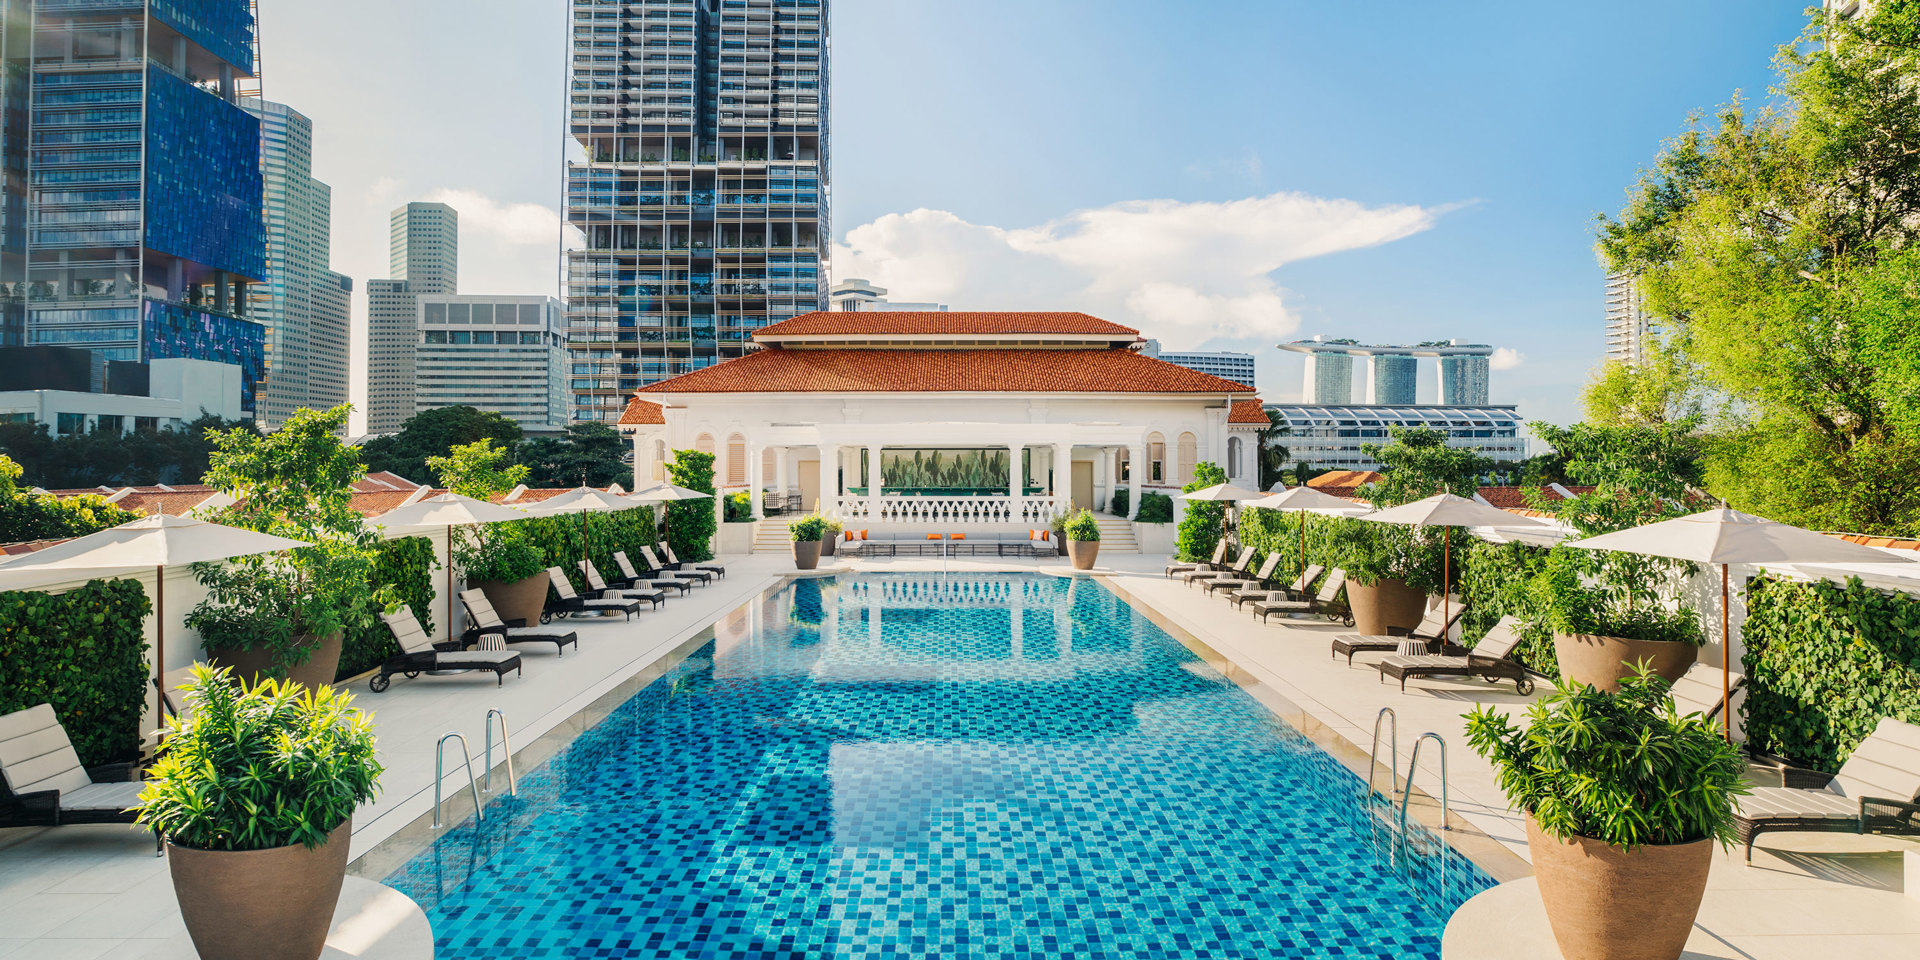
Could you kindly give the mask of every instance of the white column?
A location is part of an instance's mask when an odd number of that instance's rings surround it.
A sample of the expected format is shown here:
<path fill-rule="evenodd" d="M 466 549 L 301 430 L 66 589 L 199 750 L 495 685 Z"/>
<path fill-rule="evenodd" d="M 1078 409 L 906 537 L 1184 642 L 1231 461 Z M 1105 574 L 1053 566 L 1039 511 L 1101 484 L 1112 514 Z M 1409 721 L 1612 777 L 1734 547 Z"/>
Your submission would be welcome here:
<path fill-rule="evenodd" d="M 747 480 L 753 519 L 760 520 L 765 518 L 762 492 L 763 478 L 763 449 L 760 445 L 749 442 L 747 446 Z"/>
<path fill-rule="evenodd" d="M 820 443 L 818 447 L 819 476 L 817 486 L 818 494 L 821 499 L 823 512 L 838 519 L 837 507 L 839 492 L 838 486 L 839 448 L 836 444 Z"/>
<path fill-rule="evenodd" d="M 877 444 L 869 444 L 867 448 L 868 456 L 867 482 L 869 506 L 869 522 L 876 523 L 881 520 L 881 503 L 883 484 L 883 477 L 881 471 L 881 446 Z"/>
<path fill-rule="evenodd" d="M 785 502 L 789 492 L 789 463 L 790 449 L 783 447 L 776 447 L 775 488 L 777 495 L 781 498 L 782 510 L 785 511 Z M 803 509 L 811 510 L 811 505 L 803 505 Z"/>
<path fill-rule="evenodd" d="M 1010 459 L 1008 482 L 1008 494 L 1010 502 L 1010 520 L 1018 525 L 1025 522 L 1023 513 L 1024 473 L 1022 466 L 1023 445 L 1010 444 L 1008 448 Z"/>
<path fill-rule="evenodd" d="M 1144 441 L 1129 445 L 1129 485 L 1130 495 L 1127 518 L 1131 521 L 1137 518 L 1142 495 L 1143 479 L 1151 466 L 1146 462 L 1147 452 L 1146 445 Z"/>
<path fill-rule="evenodd" d="M 1068 508 L 1072 494 L 1071 444 L 1066 442 L 1057 442 L 1052 445 L 1054 489 L 1053 494 L 1053 511 L 1056 516 Z"/>

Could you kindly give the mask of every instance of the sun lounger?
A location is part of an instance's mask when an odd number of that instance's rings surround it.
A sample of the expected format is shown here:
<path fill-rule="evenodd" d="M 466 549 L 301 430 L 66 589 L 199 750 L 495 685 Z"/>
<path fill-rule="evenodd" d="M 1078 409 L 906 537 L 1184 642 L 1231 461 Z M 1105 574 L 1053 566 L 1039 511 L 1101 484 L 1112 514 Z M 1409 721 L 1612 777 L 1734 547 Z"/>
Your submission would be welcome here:
<path fill-rule="evenodd" d="M 1682 715 L 1697 713 L 1716 719 L 1725 727 L 1728 714 L 1723 709 L 1723 680 L 1721 668 L 1705 662 L 1696 662 L 1671 687 L 1669 696 Z M 1744 675 L 1733 673 L 1727 683 L 1732 693 L 1738 693 L 1745 681 Z"/>
<path fill-rule="evenodd" d="M 691 585 L 687 580 L 662 576 L 656 578 L 657 571 L 651 569 L 645 573 L 638 572 L 624 551 L 617 551 L 612 555 L 622 572 L 624 582 L 629 586 L 639 586 L 657 589 L 674 589 L 680 591 L 683 596 L 690 591 Z"/>
<path fill-rule="evenodd" d="M 92 823 L 133 823 L 137 817 L 126 809 L 136 802 L 144 784 L 132 780 L 138 767 L 133 764 L 115 764 L 91 768 L 84 768 L 51 705 L 44 703 L 0 717 L 0 826 L 51 826 Z"/>
<path fill-rule="evenodd" d="M 604 598 L 622 598 L 648 601 L 651 605 L 651 609 L 658 609 L 666 598 L 665 590 L 637 586 L 621 587 L 611 587 L 601 577 L 596 567 L 588 560 L 583 559 L 577 563 L 588 582 L 589 587 Z"/>
<path fill-rule="evenodd" d="M 564 655 L 565 646 L 578 644 L 577 633 L 527 625 L 519 617 L 510 622 L 503 620 L 492 606 L 481 589 L 459 591 L 458 597 L 466 610 L 470 627 L 462 636 L 463 641 L 474 644 L 487 635 L 499 636 L 506 644 L 535 643 L 554 643 L 558 655 Z"/>
<path fill-rule="evenodd" d="M 726 565 L 716 562 L 680 562 L 667 541 L 661 541 L 658 545 L 659 552 L 666 560 L 668 567 L 672 569 L 707 571 L 723 579 L 726 575 Z"/>
<path fill-rule="evenodd" d="M 1329 620 L 1343 620 L 1351 626 L 1352 621 L 1346 605 L 1340 598 L 1346 582 L 1345 570 L 1335 568 L 1329 573 L 1315 596 L 1301 601 L 1287 600 L 1255 601 L 1254 614 L 1260 617 L 1264 623 L 1274 614 L 1290 615 L 1296 613 L 1325 616 Z"/>
<path fill-rule="evenodd" d="M 620 612 L 628 619 L 639 609 L 640 600 L 609 597 L 583 597 L 577 593 L 560 567 L 548 567 L 548 573 L 556 598 L 548 602 L 542 614 L 543 623 L 556 616 L 563 617 L 578 613 L 597 613 Z"/>
<path fill-rule="evenodd" d="M 1242 589 L 1231 592 L 1228 597 L 1236 610 L 1248 603 L 1264 601 L 1293 600 L 1303 600 L 1311 594 L 1313 584 L 1325 569 L 1319 565 L 1310 565 L 1289 585 L 1280 589 Z"/>
<path fill-rule="evenodd" d="M 400 655 L 389 658 L 369 682 L 369 689 L 376 694 L 389 689 L 391 675 L 398 673 L 411 679 L 425 672 L 448 670 L 491 670 L 496 673 L 496 685 L 502 685 L 506 671 L 521 673 L 521 659 L 518 653 L 505 650 L 503 640 L 494 635 L 481 637 L 482 650 L 445 650 L 436 645 L 425 632 L 409 607 L 402 605 L 397 612 L 380 614 L 403 651 Z"/>
<path fill-rule="evenodd" d="M 1223 561 L 1227 547 L 1227 543 L 1224 537 L 1217 542 L 1209 561 L 1196 563 L 1190 562 L 1178 562 L 1170 564 L 1166 567 L 1164 575 L 1170 578 L 1176 575 L 1199 570 L 1211 570 L 1224 569 Z"/>
<path fill-rule="evenodd" d="M 1197 569 L 1176 574 L 1186 585 L 1191 586 L 1197 582 L 1221 578 L 1242 579 L 1253 561 L 1253 550 L 1242 550 L 1238 558 L 1229 566 L 1223 569 Z"/>
<path fill-rule="evenodd" d="M 1252 578 L 1221 577 L 1203 581 L 1203 588 L 1210 595 L 1219 591 L 1233 591 L 1257 587 L 1270 580 L 1281 558 L 1277 551 L 1269 554 Z"/>
<path fill-rule="evenodd" d="M 1475 677 L 1492 682 L 1511 679 L 1522 696 L 1532 693 L 1534 681 L 1524 666 L 1510 659 L 1510 654 L 1520 639 L 1515 618 L 1508 616 L 1498 622 L 1473 649 L 1462 655 L 1393 655 L 1377 663 L 1383 683 L 1386 678 L 1398 679 L 1404 692 L 1407 679 L 1415 677 Z"/>
<path fill-rule="evenodd" d="M 1734 799 L 1737 836 L 1744 845 L 1746 861 L 1750 862 L 1754 841 L 1761 833 L 1782 831 L 1911 834 L 1920 833 L 1920 727 L 1890 718 L 1881 718 L 1873 733 L 1855 749 L 1839 770 L 1829 778 L 1818 772 L 1780 765 L 1786 787 L 1754 787 L 1749 794 Z"/>
<path fill-rule="evenodd" d="M 1355 652 L 1398 652 L 1409 640 L 1425 640 L 1429 653 L 1464 653 L 1465 649 L 1448 643 L 1448 636 L 1465 611 L 1465 606 L 1455 598 L 1449 603 L 1429 606 L 1421 622 L 1411 630 L 1389 627 L 1386 635 L 1343 634 L 1334 638 L 1331 645 L 1331 656 L 1345 655 L 1350 666 Z M 1447 610 L 1445 622 L 1442 622 L 1443 608 Z"/>
<path fill-rule="evenodd" d="M 685 569 L 661 561 L 652 548 L 643 546 L 641 550 L 643 557 L 652 569 L 667 577 L 701 585 L 708 585 L 717 575 L 709 571 Z"/>

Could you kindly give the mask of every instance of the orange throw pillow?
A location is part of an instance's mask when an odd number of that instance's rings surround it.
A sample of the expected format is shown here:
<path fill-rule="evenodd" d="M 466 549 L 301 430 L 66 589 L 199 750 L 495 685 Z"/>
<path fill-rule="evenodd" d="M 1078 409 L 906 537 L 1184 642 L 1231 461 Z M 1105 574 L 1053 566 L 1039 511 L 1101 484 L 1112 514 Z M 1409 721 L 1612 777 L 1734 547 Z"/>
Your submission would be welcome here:
<path fill-rule="evenodd" d="M 926 535 L 928 540 L 941 540 L 943 535 L 935 533 Z"/>
<path fill-rule="evenodd" d="M 950 535 L 950 540 L 965 540 L 967 536 L 963 533 L 957 533 Z"/>

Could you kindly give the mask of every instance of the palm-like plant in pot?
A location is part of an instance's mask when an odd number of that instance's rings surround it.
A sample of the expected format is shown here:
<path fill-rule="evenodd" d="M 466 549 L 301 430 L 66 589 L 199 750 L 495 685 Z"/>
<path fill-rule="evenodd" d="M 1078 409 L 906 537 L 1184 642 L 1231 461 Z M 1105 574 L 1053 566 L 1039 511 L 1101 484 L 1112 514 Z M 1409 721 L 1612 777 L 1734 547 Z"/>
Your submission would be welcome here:
<path fill-rule="evenodd" d="M 1681 955 L 1704 892 L 1714 841 L 1725 845 L 1733 836 L 1733 801 L 1747 790 L 1742 757 L 1711 720 L 1698 714 L 1681 715 L 1669 697 L 1668 682 L 1642 669 L 1627 677 L 1616 694 L 1582 684 L 1567 684 L 1530 706 L 1522 727 L 1488 704 L 1466 715 L 1469 746 L 1492 762 L 1504 793 L 1527 817 L 1529 847 L 1541 895 L 1558 944 L 1566 960 L 1673 960 Z"/>
<path fill-rule="evenodd" d="M 235 684 L 228 670 L 197 665 L 185 689 L 185 707 L 135 806 L 140 820 L 166 838 L 170 871 L 185 923 L 200 956 L 206 960 L 237 960 L 271 955 L 296 960 L 313 960 L 321 954 L 344 877 L 354 810 L 374 797 L 381 772 L 370 720 L 351 706 L 351 697 L 327 685 L 315 688 L 269 679 L 247 689 Z"/>
<path fill-rule="evenodd" d="M 822 541 L 827 531 L 827 521 L 815 512 L 794 521 L 789 528 L 796 568 L 803 570 L 816 569 L 820 558 Z"/>

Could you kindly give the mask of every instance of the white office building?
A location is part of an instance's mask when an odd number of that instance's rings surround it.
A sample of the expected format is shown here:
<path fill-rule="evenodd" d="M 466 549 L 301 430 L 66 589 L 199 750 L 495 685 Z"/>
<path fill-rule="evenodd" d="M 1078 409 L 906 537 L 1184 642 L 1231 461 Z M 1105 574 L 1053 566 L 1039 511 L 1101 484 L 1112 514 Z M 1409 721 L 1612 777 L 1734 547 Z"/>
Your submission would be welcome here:
<path fill-rule="evenodd" d="M 1141 352 L 1145 355 L 1197 371 L 1250 386 L 1254 385 L 1256 376 L 1256 359 L 1252 354 L 1230 351 L 1165 351 L 1158 340 L 1150 339 L 1142 344 Z"/>
<path fill-rule="evenodd" d="M 1661 328 L 1655 319 L 1645 311 L 1643 298 L 1633 277 L 1625 273 L 1611 273 L 1606 278 L 1605 293 L 1606 359 L 1636 366 L 1644 357 L 1648 343 L 1659 336 Z"/>
<path fill-rule="evenodd" d="M 458 214 L 452 207 L 441 203 L 410 202 L 390 214 L 390 279 L 368 281 L 368 340 L 366 382 L 366 432 L 373 434 L 396 433 L 416 409 L 415 382 L 415 352 L 419 339 L 419 297 L 431 295 L 450 295 L 457 292 Z"/>
<path fill-rule="evenodd" d="M 563 305 L 555 298 L 539 296 L 473 295 L 427 295 L 418 297 L 418 338 L 413 412 L 463 404 L 507 416 L 529 432 L 563 431 L 571 418 L 570 395 L 565 377 L 567 358 Z"/>
<path fill-rule="evenodd" d="M 947 305 L 934 302 L 909 302 L 893 301 L 886 298 L 887 288 L 877 286 L 862 278 L 849 278 L 832 286 L 829 291 L 830 310 L 838 312 L 881 311 L 892 312 L 944 312 L 949 310 Z"/>
<path fill-rule="evenodd" d="M 1518 435 L 1523 422 L 1513 406 L 1273 404 L 1267 408 L 1280 414 L 1291 429 L 1281 441 L 1290 453 L 1289 467 L 1300 464 L 1318 468 L 1367 471 L 1379 469 L 1382 465 L 1362 448 L 1369 445 L 1382 446 L 1391 442 L 1393 429 L 1429 428 L 1446 435 L 1448 446 L 1470 450 L 1495 461 L 1519 461 L 1526 457 L 1525 441 Z"/>
<path fill-rule="evenodd" d="M 138 430 L 176 429 L 209 413 L 230 420 L 242 419 L 242 367 L 235 364 L 187 358 L 156 358 L 148 363 L 146 395 L 42 389 L 0 391 L 0 422 L 42 423 L 59 436 L 89 433 L 98 430 L 124 434 Z"/>

